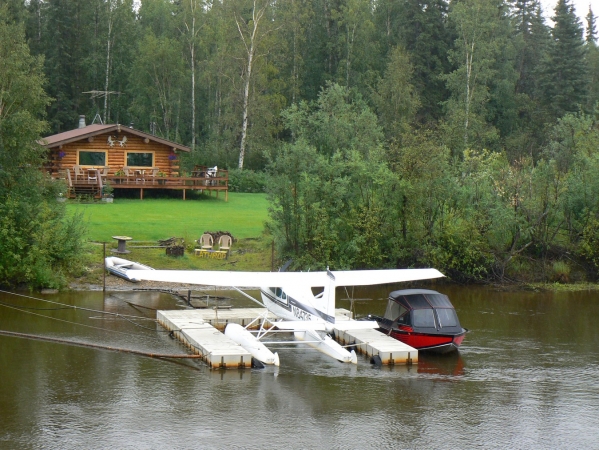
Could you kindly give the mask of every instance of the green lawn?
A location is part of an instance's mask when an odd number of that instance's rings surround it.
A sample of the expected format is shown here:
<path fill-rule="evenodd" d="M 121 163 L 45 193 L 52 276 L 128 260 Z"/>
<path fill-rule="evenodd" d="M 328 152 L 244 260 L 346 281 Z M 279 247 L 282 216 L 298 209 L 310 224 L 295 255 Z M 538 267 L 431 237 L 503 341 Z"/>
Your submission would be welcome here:
<path fill-rule="evenodd" d="M 236 239 L 255 238 L 260 237 L 264 228 L 264 224 L 268 218 L 268 203 L 265 194 L 229 193 L 228 202 L 224 202 L 224 194 L 218 199 L 204 195 L 194 199 L 183 200 L 171 199 L 149 199 L 145 200 L 115 199 L 113 204 L 100 202 L 91 204 L 69 203 L 66 208 L 69 213 L 82 212 L 88 229 L 88 240 L 112 242 L 112 236 L 119 235 L 131 236 L 135 241 L 155 241 L 173 236 L 185 238 L 186 242 L 198 239 L 204 231 L 229 231 Z"/>

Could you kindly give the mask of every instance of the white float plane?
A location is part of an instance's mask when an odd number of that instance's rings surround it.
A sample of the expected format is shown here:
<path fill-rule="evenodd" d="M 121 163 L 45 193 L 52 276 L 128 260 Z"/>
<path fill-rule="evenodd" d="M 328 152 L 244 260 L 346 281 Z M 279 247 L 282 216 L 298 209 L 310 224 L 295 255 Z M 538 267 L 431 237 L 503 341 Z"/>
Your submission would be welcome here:
<path fill-rule="evenodd" d="M 293 332 L 296 338 L 343 362 L 358 363 L 355 351 L 348 351 L 328 335 L 335 329 L 345 331 L 353 329 L 378 328 L 377 321 L 348 320 L 335 322 L 335 287 L 340 286 L 362 286 L 431 279 L 445 276 L 435 269 L 405 269 L 303 272 L 240 272 L 218 271 L 154 270 L 136 270 L 132 268 L 125 273 L 130 280 L 144 280 L 227 287 L 237 290 L 275 315 L 279 320 L 271 323 L 279 329 Z M 260 340 L 271 328 L 262 333 L 266 317 L 260 317 L 264 321 L 257 337 L 238 324 L 228 324 L 225 330 L 225 334 L 246 349 L 258 360 L 266 364 L 279 364 L 278 354 L 271 352 Z M 260 289 L 262 302 L 243 292 L 239 287 Z M 108 257 L 106 262 L 107 266 L 111 263 Z"/>

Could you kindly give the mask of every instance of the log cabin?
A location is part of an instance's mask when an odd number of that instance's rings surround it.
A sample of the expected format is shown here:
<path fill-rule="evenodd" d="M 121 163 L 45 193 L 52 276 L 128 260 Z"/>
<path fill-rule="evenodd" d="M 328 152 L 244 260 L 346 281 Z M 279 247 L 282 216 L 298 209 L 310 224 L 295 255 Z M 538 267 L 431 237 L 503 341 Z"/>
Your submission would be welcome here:
<path fill-rule="evenodd" d="M 145 189 L 162 189 L 181 190 L 184 200 L 188 189 L 211 193 L 224 191 L 226 202 L 228 198 L 228 172 L 217 167 L 196 166 L 189 174 L 180 172 L 180 155 L 191 151 L 189 147 L 119 124 L 97 124 L 85 125 L 85 116 L 80 116 L 79 128 L 46 137 L 39 142 L 48 149 L 48 159 L 44 169 L 54 178 L 63 178 L 68 188 L 66 196 L 70 198 L 83 195 L 89 195 L 100 198 L 107 183 L 116 189 L 137 189 L 142 200 Z"/>

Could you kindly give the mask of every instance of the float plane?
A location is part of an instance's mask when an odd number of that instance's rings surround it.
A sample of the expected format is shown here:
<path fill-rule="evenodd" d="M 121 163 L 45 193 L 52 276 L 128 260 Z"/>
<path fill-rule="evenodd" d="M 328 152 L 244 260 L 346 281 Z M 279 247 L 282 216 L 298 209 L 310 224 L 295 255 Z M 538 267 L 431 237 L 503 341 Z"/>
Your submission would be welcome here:
<path fill-rule="evenodd" d="M 279 365 L 278 355 L 267 348 L 260 340 L 275 327 L 286 332 L 293 332 L 296 339 L 301 341 L 342 362 L 357 363 L 357 357 L 354 350 L 349 351 L 334 340 L 330 335 L 335 329 L 344 331 L 380 327 L 376 321 L 358 320 L 335 321 L 335 288 L 339 286 L 364 286 L 423 280 L 445 276 L 435 269 L 401 269 L 334 271 L 300 272 L 247 272 L 168 270 L 140 270 L 132 263 L 131 269 L 127 270 L 124 277 L 136 281 L 141 280 L 226 287 L 236 290 L 260 305 L 276 316 L 277 320 L 273 322 L 266 320 L 266 314 L 255 319 L 263 321 L 257 336 L 238 324 L 228 324 L 225 330 L 225 334 L 251 353 L 255 359 L 267 364 Z M 241 291 L 241 286 L 245 289 L 260 288 L 262 302 Z M 264 329 L 265 322 L 271 322 L 271 328 Z M 108 257 L 106 262 L 107 266 L 112 263 Z"/>

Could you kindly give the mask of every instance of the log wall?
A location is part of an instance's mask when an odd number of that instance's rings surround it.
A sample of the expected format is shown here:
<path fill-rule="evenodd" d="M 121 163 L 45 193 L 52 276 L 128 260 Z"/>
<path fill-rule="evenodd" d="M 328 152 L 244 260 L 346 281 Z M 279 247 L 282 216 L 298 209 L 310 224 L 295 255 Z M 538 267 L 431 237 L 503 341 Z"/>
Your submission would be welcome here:
<path fill-rule="evenodd" d="M 154 153 L 154 167 L 157 167 L 168 176 L 177 176 L 179 171 L 178 152 L 172 152 L 172 148 L 167 145 L 148 140 L 138 136 L 127 133 L 125 127 L 119 134 L 113 132 L 111 136 L 115 144 L 111 148 L 108 142 L 109 133 L 97 135 L 92 138 L 66 144 L 58 148 L 51 149 L 49 171 L 56 174 L 60 169 L 71 168 L 78 164 L 77 154 L 78 150 L 95 151 L 107 151 L 108 174 L 112 175 L 126 165 L 126 152 L 137 152 Z M 125 135 L 128 141 L 121 147 L 118 141 L 122 140 Z M 175 153 L 177 159 L 170 161 L 168 156 Z M 62 158 L 58 157 L 60 152 L 66 153 Z M 85 168 L 93 166 L 81 166 Z"/>

